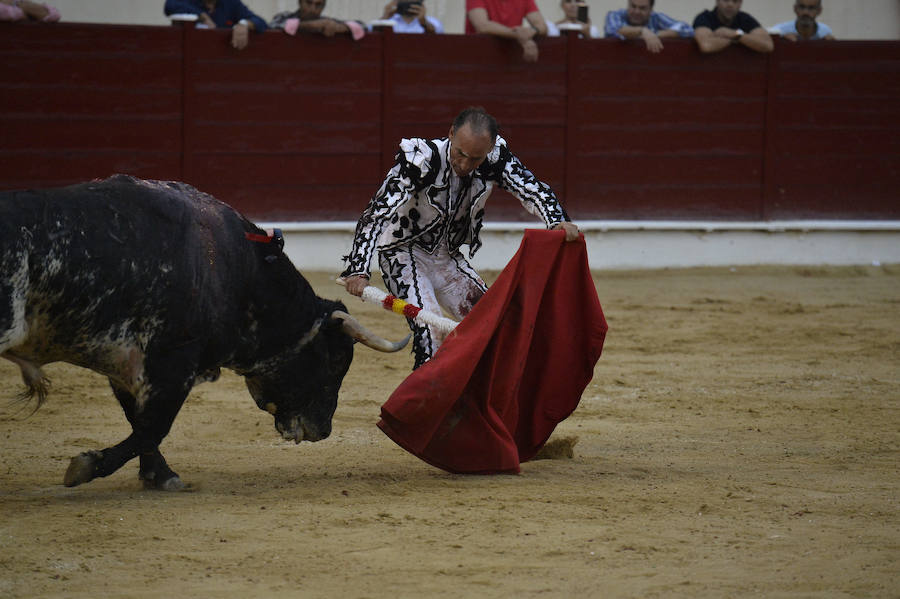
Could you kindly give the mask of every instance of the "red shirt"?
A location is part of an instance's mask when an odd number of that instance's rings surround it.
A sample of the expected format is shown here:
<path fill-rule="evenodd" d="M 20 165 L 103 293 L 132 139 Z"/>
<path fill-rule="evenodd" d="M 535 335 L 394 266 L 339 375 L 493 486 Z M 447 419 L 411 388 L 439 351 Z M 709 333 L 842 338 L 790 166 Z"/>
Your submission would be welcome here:
<path fill-rule="evenodd" d="M 484 8 L 487 12 L 490 20 L 512 28 L 521 26 L 524 18 L 529 13 L 539 11 L 534 0 L 466 0 L 466 13 L 475 8 Z M 465 30 L 466 34 L 474 34 L 476 32 L 467 16 Z"/>

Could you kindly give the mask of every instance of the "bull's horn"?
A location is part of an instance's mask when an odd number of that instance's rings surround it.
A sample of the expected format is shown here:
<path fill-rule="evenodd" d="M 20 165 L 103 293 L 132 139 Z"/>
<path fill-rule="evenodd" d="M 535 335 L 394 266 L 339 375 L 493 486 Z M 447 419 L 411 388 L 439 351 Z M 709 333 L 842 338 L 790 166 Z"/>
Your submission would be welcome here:
<path fill-rule="evenodd" d="M 344 311 L 336 310 L 331 313 L 331 319 L 342 320 L 342 328 L 344 332 L 354 339 L 373 349 L 384 352 L 395 352 L 405 347 L 411 338 L 410 334 L 400 342 L 392 342 L 378 336 L 366 328 L 361 323 Z"/>

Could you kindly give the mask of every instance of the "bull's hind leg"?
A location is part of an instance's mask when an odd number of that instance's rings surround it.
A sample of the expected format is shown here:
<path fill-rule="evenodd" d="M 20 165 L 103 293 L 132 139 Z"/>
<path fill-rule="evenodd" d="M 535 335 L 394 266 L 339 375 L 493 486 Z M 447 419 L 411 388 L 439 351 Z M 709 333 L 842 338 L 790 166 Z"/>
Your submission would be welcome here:
<path fill-rule="evenodd" d="M 108 476 L 135 457 L 140 456 L 140 465 L 139 476 L 146 486 L 167 490 L 179 490 L 185 487 L 178 475 L 170 469 L 159 451 L 158 446 L 169 430 L 174 419 L 184 400 L 184 396 L 167 410 L 160 408 L 159 402 L 148 401 L 149 405 L 138 411 L 136 400 L 132 394 L 111 381 L 113 391 L 122 406 L 127 418 L 133 429 L 133 433 L 121 443 L 101 451 L 87 451 L 73 458 L 64 478 L 65 486 L 75 486 L 99 477 Z M 149 407 L 155 404 L 156 410 Z"/>
<path fill-rule="evenodd" d="M 28 285 L 27 260 L 24 256 L 11 255 L 4 258 L 0 257 L 0 271 L 3 275 L 0 279 L 0 356 L 19 365 L 26 388 L 17 398 L 24 401 L 37 397 L 36 411 L 45 401 L 49 388 L 49 381 L 42 371 L 39 364 L 15 355 L 14 349 L 27 339 L 26 306 L 25 292 Z"/>
<path fill-rule="evenodd" d="M 0 356 L 26 339 L 28 329 L 25 318 L 26 310 L 26 292 L 29 286 L 28 271 L 28 259 L 24 253 L 17 253 L 6 248 L 4 243 L 3 250 L 0 254 L 0 313 Z"/>

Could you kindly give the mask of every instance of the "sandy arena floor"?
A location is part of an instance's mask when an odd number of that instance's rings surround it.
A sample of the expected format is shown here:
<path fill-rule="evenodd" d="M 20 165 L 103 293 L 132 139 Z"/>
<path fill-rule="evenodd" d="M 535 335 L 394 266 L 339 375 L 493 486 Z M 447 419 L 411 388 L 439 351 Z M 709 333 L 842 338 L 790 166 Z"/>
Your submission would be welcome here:
<path fill-rule="evenodd" d="M 36 414 L 5 402 L 21 389 L 17 368 L 0 359 L 0 597 L 83 598 L 118 597 L 412 597 L 899 597 L 900 588 L 900 266 L 874 268 L 740 268 L 594 273 L 610 328 L 602 359 L 576 413 L 556 429 L 555 438 L 578 437 L 573 457 L 527 462 L 519 476 L 457 476 L 432 468 L 400 449 L 376 428 L 380 405 L 408 373 L 412 360 L 407 350 L 391 356 L 360 349 L 343 387 L 331 438 L 295 446 L 279 439 L 270 416 L 256 408 L 237 375 L 195 389 L 161 449 L 191 490 L 172 494 L 142 490 L 135 461 L 112 476 L 70 490 L 60 484 L 69 459 L 81 451 L 115 444 L 130 432 L 105 380 L 91 372 L 58 363 L 46 368 L 54 384 L 48 403 Z M 403 320 L 347 297 L 350 311 L 392 339 L 405 335 Z M 342 296 L 328 273 L 309 277 L 322 296 Z"/>

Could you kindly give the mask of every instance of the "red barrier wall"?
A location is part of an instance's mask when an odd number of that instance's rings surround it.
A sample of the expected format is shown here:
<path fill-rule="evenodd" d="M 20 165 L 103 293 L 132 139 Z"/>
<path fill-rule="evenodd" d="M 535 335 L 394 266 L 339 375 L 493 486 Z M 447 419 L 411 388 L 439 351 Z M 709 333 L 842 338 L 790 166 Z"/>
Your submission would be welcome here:
<path fill-rule="evenodd" d="M 782 44 L 771 58 L 769 82 L 770 88 L 767 119 L 769 123 L 766 149 L 767 169 L 764 179 L 765 217 L 770 219 L 797 218 L 820 214 L 826 217 L 869 218 L 897 218 L 900 214 L 900 54 L 900 42 L 843 42 L 838 45 Z"/>
<path fill-rule="evenodd" d="M 0 23 L 0 184 L 5 188 L 56 186 L 124 171 L 141 177 L 180 176 L 182 172 L 183 74 L 182 33 L 174 28 L 150 27 L 121 27 L 63 24 L 47 26 Z"/>
<path fill-rule="evenodd" d="M 355 220 L 389 168 L 400 137 L 446 135 L 451 118 L 466 105 L 483 105 L 498 118 L 503 135 L 529 168 L 555 188 L 573 219 L 705 219 L 760 220 L 805 218 L 900 219 L 897 189 L 900 181 L 900 42 L 778 43 L 774 54 L 764 57 L 739 48 L 704 57 L 689 40 L 667 41 L 665 52 L 652 56 L 638 43 L 560 38 L 541 41 L 541 61 L 524 65 L 516 45 L 487 37 L 372 34 L 358 42 L 269 32 L 252 37 L 250 47 L 239 53 L 228 46 L 229 32 L 162 27 L 62 24 L 50 26 L 0 24 L 0 136 L 0 188 L 47 187 L 125 172 L 141 177 L 185 180 L 260 220 Z M 492 220 L 529 218 L 510 196 L 498 192 L 487 214 Z"/>

